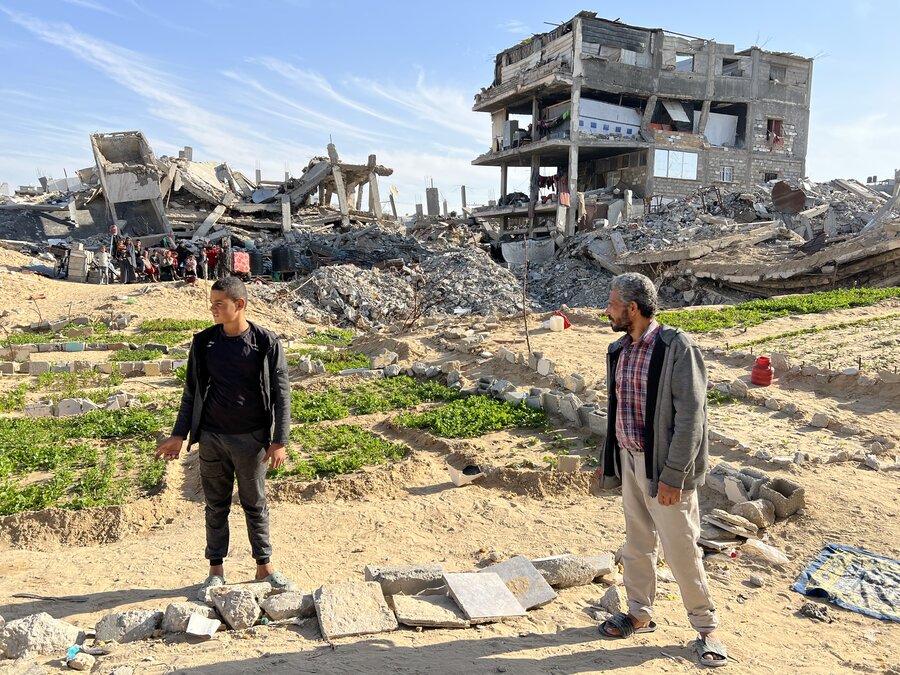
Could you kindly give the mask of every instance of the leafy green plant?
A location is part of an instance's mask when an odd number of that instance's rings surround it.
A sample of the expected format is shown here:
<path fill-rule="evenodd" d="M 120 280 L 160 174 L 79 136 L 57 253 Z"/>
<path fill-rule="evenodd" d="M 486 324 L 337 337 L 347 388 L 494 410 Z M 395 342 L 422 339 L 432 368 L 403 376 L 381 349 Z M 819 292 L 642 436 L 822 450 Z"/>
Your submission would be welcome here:
<path fill-rule="evenodd" d="M 160 332 L 183 331 L 190 331 L 195 332 L 200 331 L 212 325 L 211 320 L 187 319 L 151 319 L 142 321 L 138 328 L 142 332 Z"/>
<path fill-rule="evenodd" d="M 890 322 L 899 317 L 900 317 L 900 312 L 878 317 L 871 317 L 854 321 L 841 322 L 824 326 L 820 326 L 794 330 L 764 337 L 736 344 L 731 346 L 732 349 L 739 349 L 803 335 L 809 335 L 818 333 L 868 325 L 883 322 Z M 788 347 L 794 347 L 790 343 Z"/>
<path fill-rule="evenodd" d="M 187 371 L 187 365 L 182 365 L 175 369 L 173 373 L 178 382 L 183 385 L 186 383 Z"/>
<path fill-rule="evenodd" d="M 735 397 L 729 394 L 720 391 L 716 389 L 711 389 L 707 391 L 707 400 L 708 404 L 718 406 L 733 403 L 737 401 Z"/>
<path fill-rule="evenodd" d="M 719 309 L 692 309 L 660 312 L 658 316 L 660 322 L 694 333 L 705 333 L 737 326 L 752 326 L 777 317 L 799 314 L 819 313 L 827 311 L 872 305 L 882 300 L 900 296 L 900 287 L 879 289 L 869 288 L 840 289 L 809 294 L 788 296 L 750 301 Z"/>
<path fill-rule="evenodd" d="M 315 333 L 304 339 L 304 343 L 316 345 L 334 345 L 349 346 L 352 342 L 354 335 L 353 331 L 348 329 L 330 328 Z"/>
<path fill-rule="evenodd" d="M 161 351 L 153 349 L 124 349 L 114 352 L 110 357 L 110 362 L 139 361 L 148 361 L 160 359 L 163 355 Z"/>
<path fill-rule="evenodd" d="M 292 428 L 290 441 L 300 449 L 290 448 L 288 462 L 283 469 L 273 473 L 276 477 L 291 475 L 307 479 L 329 477 L 356 471 L 366 466 L 378 465 L 401 459 L 407 451 L 406 446 L 388 441 L 356 425 L 339 425 L 328 427 L 304 426 Z"/>
<path fill-rule="evenodd" d="M 481 396 L 473 396 L 453 401 L 430 411 L 419 414 L 408 413 L 400 415 L 397 419 L 401 425 L 414 428 L 426 429 L 439 436 L 455 438 L 472 438 L 492 432 L 515 427 L 540 428 L 546 426 L 547 419 L 543 411 L 529 408 L 523 404 L 515 405 Z"/>
<path fill-rule="evenodd" d="M 26 400 L 26 396 L 28 389 L 27 383 L 21 383 L 9 391 L 0 394 L 0 412 L 6 412 L 21 411 L 24 407 Z"/>

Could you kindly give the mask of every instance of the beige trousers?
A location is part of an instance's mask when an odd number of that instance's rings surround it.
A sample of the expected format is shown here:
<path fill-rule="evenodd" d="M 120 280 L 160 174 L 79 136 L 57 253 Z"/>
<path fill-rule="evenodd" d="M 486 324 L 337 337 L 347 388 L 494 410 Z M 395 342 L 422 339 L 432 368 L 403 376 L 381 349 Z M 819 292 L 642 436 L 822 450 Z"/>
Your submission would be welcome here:
<path fill-rule="evenodd" d="M 708 633 L 717 628 L 718 620 L 708 586 L 700 548 L 697 543 L 700 533 L 699 501 L 695 490 L 684 492 L 680 503 L 664 506 L 650 496 L 643 454 L 632 455 L 628 450 L 621 450 L 623 508 L 626 526 L 626 541 L 622 554 L 624 570 L 624 583 L 628 598 L 628 608 L 630 615 L 641 621 L 651 621 L 656 591 L 656 568 L 659 546 L 661 541 L 665 559 L 676 580 L 692 627 L 699 632 Z"/>

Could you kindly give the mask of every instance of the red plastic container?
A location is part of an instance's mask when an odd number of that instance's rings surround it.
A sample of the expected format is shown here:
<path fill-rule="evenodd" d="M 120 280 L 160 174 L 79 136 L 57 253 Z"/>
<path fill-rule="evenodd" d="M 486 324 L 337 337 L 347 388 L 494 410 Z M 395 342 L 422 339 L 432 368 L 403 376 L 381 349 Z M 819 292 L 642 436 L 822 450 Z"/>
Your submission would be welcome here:
<path fill-rule="evenodd" d="M 751 383 L 758 386 L 767 386 L 771 385 L 774 373 L 774 369 L 771 364 L 769 357 L 763 356 L 757 358 L 751 372 Z"/>

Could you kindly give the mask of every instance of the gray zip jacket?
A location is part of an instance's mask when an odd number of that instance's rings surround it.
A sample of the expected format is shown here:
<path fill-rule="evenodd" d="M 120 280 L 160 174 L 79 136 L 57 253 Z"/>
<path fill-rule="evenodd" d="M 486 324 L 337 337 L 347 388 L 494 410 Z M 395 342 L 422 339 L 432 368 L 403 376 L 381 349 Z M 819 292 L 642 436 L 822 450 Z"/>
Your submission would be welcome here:
<path fill-rule="evenodd" d="M 707 379 L 705 365 L 698 346 L 682 330 L 661 325 L 656 344 L 652 353 L 648 376 L 644 444 L 644 457 L 650 484 L 650 497 L 657 497 L 659 481 L 684 490 L 691 490 L 703 483 L 708 468 Z M 607 356 L 608 426 L 602 461 L 603 473 L 602 488 L 612 488 L 621 484 L 619 448 L 615 430 L 617 406 L 615 374 L 619 357 L 628 340 L 626 335 L 609 346 Z"/>

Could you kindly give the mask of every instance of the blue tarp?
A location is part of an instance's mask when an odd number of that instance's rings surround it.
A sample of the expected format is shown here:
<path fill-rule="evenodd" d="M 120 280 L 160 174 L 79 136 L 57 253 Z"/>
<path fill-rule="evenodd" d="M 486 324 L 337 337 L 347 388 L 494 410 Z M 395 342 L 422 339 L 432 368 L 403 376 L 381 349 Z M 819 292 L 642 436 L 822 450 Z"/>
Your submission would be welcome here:
<path fill-rule="evenodd" d="M 823 597 L 837 605 L 872 617 L 900 622 L 900 561 L 874 554 L 864 550 L 837 544 L 827 544 L 823 550 L 801 574 L 792 587 L 794 591 L 813 597 Z"/>

